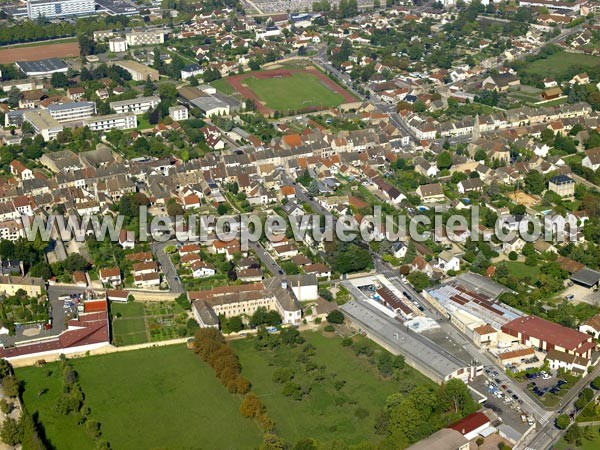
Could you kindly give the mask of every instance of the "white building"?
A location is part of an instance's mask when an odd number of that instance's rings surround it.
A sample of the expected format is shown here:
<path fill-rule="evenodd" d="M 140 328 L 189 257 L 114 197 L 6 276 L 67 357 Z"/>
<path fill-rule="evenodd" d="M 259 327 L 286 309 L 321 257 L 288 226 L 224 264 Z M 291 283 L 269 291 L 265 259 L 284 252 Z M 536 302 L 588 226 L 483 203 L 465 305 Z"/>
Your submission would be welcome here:
<path fill-rule="evenodd" d="M 109 40 L 109 49 L 111 52 L 118 53 L 126 52 L 128 48 L 128 44 L 126 39 L 124 38 L 119 37 Z"/>
<path fill-rule="evenodd" d="M 169 115 L 174 121 L 178 121 L 187 120 L 189 117 L 188 109 L 183 106 L 179 105 L 177 106 L 169 107 Z"/>
<path fill-rule="evenodd" d="M 111 102 L 110 105 L 111 109 L 115 111 L 117 114 L 121 114 L 131 112 L 137 115 L 142 114 L 146 112 L 151 109 L 155 108 L 160 102 L 160 98 L 156 96 L 152 96 L 148 97 L 139 97 L 134 99 Z"/>
<path fill-rule="evenodd" d="M 24 232 L 23 225 L 20 220 L 11 219 L 0 222 L 0 239 L 3 240 L 15 241 L 25 236 Z"/>
<path fill-rule="evenodd" d="M 164 32 L 159 30 L 154 31 L 147 31 L 126 33 L 125 37 L 126 41 L 129 46 L 149 45 L 162 44 L 165 42 L 164 37 Z"/>
<path fill-rule="evenodd" d="M 63 126 L 58 121 L 53 118 L 47 110 L 30 110 L 23 113 L 23 121 L 31 124 L 36 134 L 41 134 L 46 142 L 53 139 L 63 130 Z"/>
<path fill-rule="evenodd" d="M 84 121 L 84 126 L 88 126 L 93 131 L 105 131 L 113 129 L 117 129 L 124 130 L 137 128 L 138 123 L 136 115 L 132 113 L 127 114 L 115 114 L 91 117 L 85 120 Z"/>
<path fill-rule="evenodd" d="M 204 71 L 200 65 L 196 64 L 191 64 L 182 68 L 180 73 L 182 80 L 185 80 L 191 77 L 202 75 Z"/>
<path fill-rule="evenodd" d="M 94 102 L 73 102 L 71 103 L 66 103 L 55 105 L 48 105 L 47 110 L 54 119 L 59 122 L 66 122 L 85 119 L 90 117 L 96 113 L 96 106 Z"/>
<path fill-rule="evenodd" d="M 32 20 L 40 17 L 51 18 L 58 18 L 72 16 L 78 16 L 91 15 L 95 14 L 95 0 L 27 0 L 27 16 Z"/>

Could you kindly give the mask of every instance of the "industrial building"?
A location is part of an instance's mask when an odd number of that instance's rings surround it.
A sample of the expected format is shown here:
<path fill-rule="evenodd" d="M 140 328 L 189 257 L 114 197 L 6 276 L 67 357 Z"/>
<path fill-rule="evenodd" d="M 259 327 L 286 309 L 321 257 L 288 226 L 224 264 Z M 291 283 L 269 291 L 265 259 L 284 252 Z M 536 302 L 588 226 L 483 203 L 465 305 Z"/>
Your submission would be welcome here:
<path fill-rule="evenodd" d="M 553 350 L 590 359 L 592 350 L 595 346 L 592 336 L 547 320 L 534 316 L 526 316 L 514 320 L 503 325 L 501 330 L 506 334 L 515 337 L 523 344 L 531 346 L 547 352 Z"/>
<path fill-rule="evenodd" d="M 124 60 L 115 62 L 114 64 L 120 67 L 129 72 L 132 77 L 133 81 L 146 81 L 148 78 L 153 81 L 158 81 L 159 77 L 159 73 L 157 70 L 137 62 L 129 60 Z"/>
<path fill-rule="evenodd" d="M 18 61 L 15 63 L 17 66 L 25 75 L 38 78 L 42 78 L 50 76 L 54 73 L 66 73 L 70 67 L 65 62 L 57 58 L 49 58 L 35 61 Z"/>

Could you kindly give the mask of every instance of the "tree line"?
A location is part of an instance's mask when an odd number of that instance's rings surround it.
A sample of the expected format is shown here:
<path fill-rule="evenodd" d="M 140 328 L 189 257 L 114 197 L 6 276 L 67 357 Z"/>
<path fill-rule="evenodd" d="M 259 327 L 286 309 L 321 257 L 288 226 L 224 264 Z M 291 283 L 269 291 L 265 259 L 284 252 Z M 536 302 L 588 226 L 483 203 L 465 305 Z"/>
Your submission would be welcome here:
<path fill-rule="evenodd" d="M 45 450 L 47 447 L 42 440 L 38 430 L 38 426 L 31 415 L 23 405 L 19 421 L 9 416 L 12 410 L 12 403 L 4 399 L 0 403 L 0 409 L 5 416 L 0 431 L 0 440 L 6 444 L 12 446 L 21 445 L 22 450 Z M 4 359 L 0 359 L 0 378 L 3 392 L 6 398 L 11 399 L 15 399 L 20 395 L 21 385 L 14 375 L 10 364 Z"/>

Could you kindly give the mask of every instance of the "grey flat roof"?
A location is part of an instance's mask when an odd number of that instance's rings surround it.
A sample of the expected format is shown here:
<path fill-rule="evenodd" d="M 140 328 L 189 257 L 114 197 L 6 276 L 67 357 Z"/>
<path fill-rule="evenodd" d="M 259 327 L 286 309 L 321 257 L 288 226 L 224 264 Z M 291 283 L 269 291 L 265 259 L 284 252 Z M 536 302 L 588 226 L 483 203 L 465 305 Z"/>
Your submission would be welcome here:
<path fill-rule="evenodd" d="M 476 291 L 481 292 L 494 299 L 506 292 L 511 292 L 511 290 L 500 284 L 488 278 L 478 274 L 470 272 L 466 272 L 456 277 L 458 281 Z"/>
<path fill-rule="evenodd" d="M 77 108 L 82 108 L 87 107 L 94 106 L 94 102 L 69 102 L 71 103 L 55 104 L 49 105 L 47 108 L 48 110 L 53 111 L 65 110 Z"/>
<path fill-rule="evenodd" d="M 469 364 L 460 360 L 429 340 L 414 333 L 408 332 L 403 324 L 392 318 L 387 316 L 373 306 L 364 301 L 352 300 L 339 308 L 354 321 L 372 332 L 376 337 L 385 342 L 388 346 L 397 350 L 397 352 L 413 360 L 429 370 L 432 374 L 436 374 L 439 380 L 443 380 L 449 375 L 461 368 L 467 368 Z"/>
<path fill-rule="evenodd" d="M 591 287 L 597 284 L 600 280 L 600 272 L 588 268 L 584 268 L 574 273 L 570 278 L 573 281 L 586 286 Z"/>
<path fill-rule="evenodd" d="M 199 97 L 190 101 L 190 103 L 204 111 L 208 111 L 217 108 L 226 108 L 228 105 L 218 99 L 213 97 L 208 96 L 206 97 Z"/>
<path fill-rule="evenodd" d="M 27 73 L 40 72 L 48 72 L 48 73 L 66 69 L 69 67 L 65 62 L 57 58 L 50 58 L 34 61 L 17 61 L 16 63 L 21 70 Z"/>

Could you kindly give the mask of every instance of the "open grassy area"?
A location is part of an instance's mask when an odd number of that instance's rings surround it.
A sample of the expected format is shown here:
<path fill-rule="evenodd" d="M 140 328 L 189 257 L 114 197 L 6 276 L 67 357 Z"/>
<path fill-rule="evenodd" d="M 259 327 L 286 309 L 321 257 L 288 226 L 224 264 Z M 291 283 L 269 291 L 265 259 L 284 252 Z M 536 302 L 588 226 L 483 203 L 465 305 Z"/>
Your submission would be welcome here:
<path fill-rule="evenodd" d="M 277 78 L 260 79 L 253 77 L 249 77 L 244 80 L 244 84 L 256 94 L 265 104 L 269 108 L 280 111 L 297 110 L 312 106 L 318 106 L 319 108 L 334 107 L 339 105 L 345 102 L 343 96 L 333 91 L 328 87 L 324 85 L 318 77 L 310 73 L 304 72 L 298 72 L 288 76 Z"/>
<path fill-rule="evenodd" d="M 230 342 L 242 362 L 243 374 L 254 383 L 252 390 L 266 405 L 268 413 L 276 422 L 278 434 L 291 443 L 303 438 L 311 437 L 322 443 L 338 440 L 351 444 L 367 441 L 375 442 L 379 438 L 374 432 L 374 423 L 388 396 L 399 391 L 402 384 L 411 383 L 410 391 L 415 386 L 434 383 L 409 367 L 402 370 L 398 380 L 382 378 L 376 368 L 363 357 L 356 357 L 351 348 L 342 346 L 340 337 L 330 337 L 314 332 L 301 335 L 315 347 L 314 363 L 323 367 L 324 381 L 314 382 L 314 373 L 307 373 L 305 367 L 297 359 L 303 352 L 301 346 L 295 348 L 281 347 L 274 350 L 255 351 L 253 338 Z M 305 388 L 310 385 L 310 393 L 301 400 L 295 400 L 282 394 L 284 385 L 273 381 L 273 373 L 280 367 L 287 367 L 294 372 L 294 382 Z M 359 409 L 369 413 L 365 418 L 357 418 Z M 343 387 L 336 389 L 335 381 L 342 381 Z"/>
<path fill-rule="evenodd" d="M 221 78 L 221 79 L 216 80 L 209 83 L 212 86 L 222 93 L 226 95 L 231 95 L 235 93 L 235 89 L 228 83 L 226 79 Z"/>
<path fill-rule="evenodd" d="M 132 345 L 147 342 L 148 340 L 144 315 L 144 307 L 143 303 L 131 302 L 126 304 L 121 304 L 115 303 L 111 304 L 111 311 L 113 319 L 113 341 L 117 346 L 128 345 Z"/>
<path fill-rule="evenodd" d="M 509 271 L 510 275 L 520 280 L 528 279 L 533 282 L 535 281 L 539 274 L 539 267 L 535 266 L 529 266 L 522 262 L 512 261 L 505 261 L 504 263 L 507 267 Z"/>
<path fill-rule="evenodd" d="M 561 79 L 566 72 L 571 70 L 575 66 L 584 69 L 587 67 L 596 67 L 600 66 L 600 57 L 582 54 L 569 53 L 562 51 L 554 54 L 545 59 L 540 59 L 528 64 L 523 70 L 525 72 L 533 73 L 547 77 L 557 78 Z"/>
<path fill-rule="evenodd" d="M 600 446 L 600 427 L 596 426 L 592 426 L 588 436 L 596 438 L 591 440 L 583 438 L 580 447 L 574 444 L 570 444 L 566 442 L 564 438 L 559 441 L 554 448 L 557 450 L 568 450 L 572 449 L 587 450 L 597 450 Z M 581 428 L 582 432 L 584 432 L 584 428 Z"/>
<path fill-rule="evenodd" d="M 239 411 L 241 397 L 230 394 L 219 382 L 212 369 L 184 346 L 180 345 L 125 352 L 73 360 L 85 397 L 85 405 L 91 408 L 91 417 L 101 423 L 103 436 L 116 450 L 137 450 L 167 448 L 171 450 L 182 449 L 255 449 L 260 441 L 261 432 L 255 423 L 242 417 Z M 57 362 L 43 368 L 31 367 L 16 369 L 17 377 L 25 382 L 24 401 L 31 413 L 37 412 L 48 439 L 57 450 L 78 450 L 94 448 L 94 443 L 83 427 L 77 425 L 75 416 L 62 416 L 54 408 L 63 386 L 62 375 Z M 48 390 L 39 396 L 43 389 Z"/>

